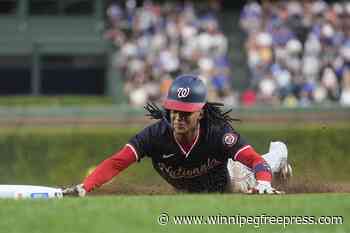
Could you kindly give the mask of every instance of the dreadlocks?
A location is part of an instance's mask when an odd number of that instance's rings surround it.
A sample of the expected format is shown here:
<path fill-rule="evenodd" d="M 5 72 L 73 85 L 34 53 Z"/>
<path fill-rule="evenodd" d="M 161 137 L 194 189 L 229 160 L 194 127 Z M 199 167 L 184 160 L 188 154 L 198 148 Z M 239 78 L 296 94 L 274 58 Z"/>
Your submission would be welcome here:
<path fill-rule="evenodd" d="M 170 128 L 172 128 L 172 127 L 169 121 L 169 112 L 168 114 L 165 110 L 161 110 L 156 104 L 152 102 L 148 102 L 144 107 L 144 109 L 149 113 L 145 115 L 147 116 L 154 119 L 162 119 L 167 123 Z"/>
<path fill-rule="evenodd" d="M 233 118 L 228 114 L 233 110 L 231 109 L 227 111 L 223 111 L 220 107 L 221 107 L 225 106 L 221 103 L 207 102 L 203 108 L 204 112 L 204 116 L 202 120 L 204 124 L 212 124 L 220 126 L 229 125 L 234 121 L 240 121 L 239 119 Z M 145 104 L 144 109 L 149 113 L 145 115 L 148 116 L 154 119 L 163 119 L 170 125 L 169 120 L 170 122 L 169 111 L 165 110 L 161 110 L 157 105 L 151 102 L 150 103 Z"/>
<path fill-rule="evenodd" d="M 221 103 L 209 102 L 207 102 L 204 107 L 204 119 L 206 119 L 209 123 L 213 124 L 224 125 L 232 123 L 234 121 L 240 121 L 239 119 L 233 118 L 228 114 L 233 111 L 232 110 L 231 108 L 227 111 L 223 111 L 220 107 L 221 107 L 225 106 Z"/>
<path fill-rule="evenodd" d="M 145 115 L 147 116 L 154 119 L 163 119 L 166 115 L 165 111 L 161 110 L 156 104 L 152 102 L 148 102 L 144 107 L 144 108 L 148 113 Z"/>

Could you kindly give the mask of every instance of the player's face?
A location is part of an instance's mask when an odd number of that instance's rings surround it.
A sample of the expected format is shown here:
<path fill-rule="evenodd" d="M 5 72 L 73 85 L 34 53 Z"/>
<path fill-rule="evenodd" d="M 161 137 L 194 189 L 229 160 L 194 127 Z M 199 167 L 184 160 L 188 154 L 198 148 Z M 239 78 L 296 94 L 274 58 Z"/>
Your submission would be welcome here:
<path fill-rule="evenodd" d="M 202 111 L 190 112 L 185 112 L 173 110 L 171 110 L 170 113 L 171 123 L 174 130 L 176 134 L 185 134 L 189 133 L 194 132 L 197 127 L 199 122 L 202 117 Z"/>

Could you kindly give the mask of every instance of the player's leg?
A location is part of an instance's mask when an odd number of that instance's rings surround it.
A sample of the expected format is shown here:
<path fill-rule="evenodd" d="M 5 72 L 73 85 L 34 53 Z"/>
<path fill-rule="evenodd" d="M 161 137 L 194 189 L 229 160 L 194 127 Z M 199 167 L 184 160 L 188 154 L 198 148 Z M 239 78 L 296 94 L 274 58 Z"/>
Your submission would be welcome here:
<path fill-rule="evenodd" d="M 267 161 L 267 162 L 271 168 L 272 171 L 274 175 L 274 178 L 278 178 L 280 183 L 281 182 L 285 182 L 289 179 L 288 178 L 292 176 L 292 168 L 290 164 L 288 162 L 288 151 L 287 147 L 284 142 L 277 141 L 275 142 L 270 142 L 269 152 L 261 156 Z"/>
<path fill-rule="evenodd" d="M 270 166 L 273 173 L 279 172 L 282 162 L 287 161 L 288 155 L 288 151 L 286 145 L 282 142 L 276 141 L 278 142 L 270 142 L 269 151 L 269 152 L 263 155 L 262 156 Z"/>
<path fill-rule="evenodd" d="M 282 142 L 270 142 L 269 152 L 263 155 L 262 156 L 270 166 L 274 176 L 278 178 L 280 182 L 285 182 L 292 174 L 292 169 L 290 165 L 287 161 L 288 161 L 288 151 L 286 145 Z M 230 159 L 227 165 L 231 182 L 231 188 L 235 192 L 245 192 L 254 187 L 256 183 L 253 171 L 244 165 L 239 162 L 234 161 Z"/>

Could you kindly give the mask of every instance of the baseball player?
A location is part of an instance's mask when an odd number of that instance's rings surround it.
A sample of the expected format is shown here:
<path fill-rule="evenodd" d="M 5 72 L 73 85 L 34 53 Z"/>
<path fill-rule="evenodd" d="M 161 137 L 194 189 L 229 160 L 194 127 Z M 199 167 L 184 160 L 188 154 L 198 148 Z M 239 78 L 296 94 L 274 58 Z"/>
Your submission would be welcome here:
<path fill-rule="evenodd" d="M 287 148 L 283 142 L 272 142 L 268 153 L 263 156 L 256 152 L 253 148 L 230 124 L 234 119 L 220 109 L 220 104 L 207 102 L 207 89 L 205 85 L 196 75 L 182 75 L 175 79 L 170 88 L 162 110 L 152 103 L 145 106 L 149 116 L 158 120 L 137 134 L 118 152 L 105 160 L 80 184 L 67 188 L 62 192 L 66 195 L 73 195 L 84 196 L 89 192 L 99 187 L 110 180 L 136 161 L 140 161 L 147 156 L 151 158 L 153 167 L 159 174 L 163 178 L 178 191 L 195 193 L 228 192 L 236 191 L 237 192 L 267 194 L 278 194 L 283 193 L 271 187 L 272 175 L 277 172 L 285 178 L 291 175 L 292 170 L 287 161 Z"/>

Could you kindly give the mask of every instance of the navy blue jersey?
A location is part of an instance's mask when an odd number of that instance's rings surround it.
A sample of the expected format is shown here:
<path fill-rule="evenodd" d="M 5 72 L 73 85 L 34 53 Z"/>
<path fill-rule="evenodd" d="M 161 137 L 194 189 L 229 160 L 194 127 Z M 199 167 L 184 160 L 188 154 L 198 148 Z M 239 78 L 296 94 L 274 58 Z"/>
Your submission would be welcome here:
<path fill-rule="evenodd" d="M 136 151 L 139 161 L 145 156 L 151 157 L 154 169 L 170 184 L 178 190 L 190 192 L 224 192 L 227 188 L 229 177 L 227 167 L 227 163 L 228 159 L 233 157 L 246 143 L 237 132 L 236 132 L 228 125 L 220 128 L 215 126 L 207 128 L 201 128 L 200 132 L 195 142 L 187 155 L 180 145 L 176 141 L 172 130 L 164 120 L 160 120 L 144 129 L 130 140 L 129 144 L 133 146 Z"/>

